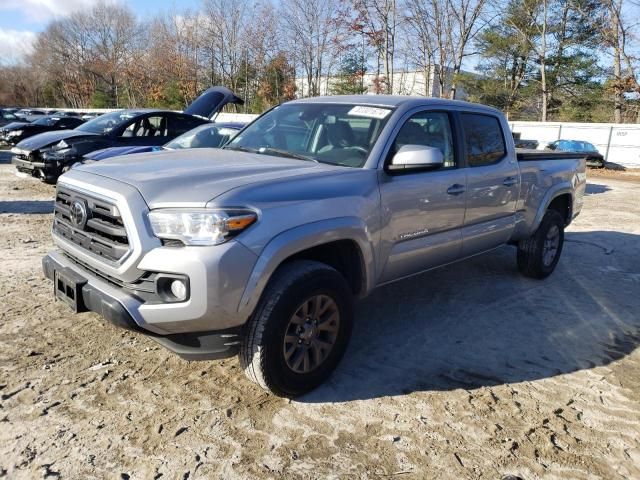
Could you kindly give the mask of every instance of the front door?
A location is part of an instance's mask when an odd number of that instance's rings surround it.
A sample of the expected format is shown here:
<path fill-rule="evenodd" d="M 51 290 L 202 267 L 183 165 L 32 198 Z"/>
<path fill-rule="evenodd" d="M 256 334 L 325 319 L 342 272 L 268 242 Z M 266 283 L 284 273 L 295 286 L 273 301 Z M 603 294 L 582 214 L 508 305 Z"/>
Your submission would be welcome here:
<path fill-rule="evenodd" d="M 382 232 L 380 258 L 388 258 L 382 269 L 380 283 L 384 283 L 453 261 L 459 257 L 462 244 L 461 229 L 464 221 L 466 180 L 465 170 L 460 167 L 453 139 L 451 118 L 448 113 L 437 111 L 421 111 L 410 116 L 400 129 L 390 151 L 387 162 L 402 145 L 423 145 L 440 148 L 446 163 L 439 169 L 397 173 L 387 171 L 381 172 L 380 183 L 383 228 Z"/>

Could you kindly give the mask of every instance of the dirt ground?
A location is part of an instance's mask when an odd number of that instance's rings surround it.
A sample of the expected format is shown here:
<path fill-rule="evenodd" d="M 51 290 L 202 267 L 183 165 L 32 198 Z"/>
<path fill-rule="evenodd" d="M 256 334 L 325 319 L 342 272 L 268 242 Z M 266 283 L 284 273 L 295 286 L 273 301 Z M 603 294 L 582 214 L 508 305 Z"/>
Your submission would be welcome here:
<path fill-rule="evenodd" d="M 327 384 L 304 398 L 289 401 L 269 396 L 245 379 L 235 358 L 218 362 L 186 362 L 160 348 L 153 341 L 105 324 L 95 314 L 74 315 L 52 299 L 52 286 L 41 274 L 40 258 L 52 247 L 49 232 L 53 189 L 34 180 L 16 177 L 4 154 L 0 172 L 0 478 L 138 479 L 159 478 L 471 478 L 498 479 L 509 474 L 525 479 L 548 478 L 596 479 L 640 479 L 640 184 L 599 175 L 590 179 L 583 213 L 568 230 L 564 253 L 555 274 L 544 282 L 519 277 L 511 247 L 384 288 L 359 304 L 353 339 L 341 366 Z"/>

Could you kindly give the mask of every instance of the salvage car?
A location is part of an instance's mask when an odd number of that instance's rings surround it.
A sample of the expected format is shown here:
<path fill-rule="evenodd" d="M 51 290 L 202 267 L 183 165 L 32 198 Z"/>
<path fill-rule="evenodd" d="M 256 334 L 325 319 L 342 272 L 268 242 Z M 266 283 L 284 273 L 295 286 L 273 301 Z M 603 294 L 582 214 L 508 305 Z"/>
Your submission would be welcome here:
<path fill-rule="evenodd" d="M 45 110 L 29 109 L 21 109 L 17 111 L 16 110 L 15 114 L 21 121 L 31 122 L 40 118 L 46 115 Z"/>
<path fill-rule="evenodd" d="M 242 100 L 225 87 L 212 87 L 202 94 L 182 113 L 172 111 L 155 109 L 140 109 L 124 110 L 107 113 L 87 122 L 72 130 L 65 130 L 40 134 L 23 141 L 13 148 L 12 162 L 19 172 L 26 173 L 40 179 L 46 183 L 55 184 L 58 177 L 86 154 L 96 150 L 117 146 L 160 146 L 195 127 L 210 122 L 209 118 L 218 112 L 227 104 L 243 104 Z"/>
<path fill-rule="evenodd" d="M 604 157 L 593 144 L 585 141 L 573 140 L 558 140 L 548 144 L 546 147 L 547 150 L 562 152 L 574 152 L 584 154 L 588 166 L 591 166 L 600 168 L 604 168 L 606 164 Z"/>
<path fill-rule="evenodd" d="M 46 132 L 72 129 L 84 124 L 83 120 L 75 117 L 71 117 L 55 115 L 42 117 L 30 123 L 20 122 L 15 122 L 0 129 L 0 140 L 7 145 L 13 146 L 26 139 L 35 135 Z"/>
<path fill-rule="evenodd" d="M 108 148 L 95 151 L 83 156 L 81 163 L 88 163 L 102 160 L 118 156 L 149 152 L 181 149 L 190 148 L 217 148 L 222 146 L 228 142 L 235 134 L 246 125 L 243 123 L 222 123 L 204 124 L 189 131 L 162 146 L 149 146 L 115 147 Z"/>
<path fill-rule="evenodd" d="M 0 127 L 4 126 L 10 123 L 16 122 L 18 119 L 15 115 L 12 110 L 8 109 L 0 109 Z"/>
<path fill-rule="evenodd" d="M 506 118 L 497 109 L 459 101 L 414 97 L 362 95 L 300 99 L 274 107 L 246 127 L 221 149 L 177 150 L 115 158 L 74 168 L 60 178 L 56 191 L 52 235 L 57 248 L 42 259 L 45 276 L 54 282 L 53 295 L 76 312 L 95 311 L 114 324 L 146 335 L 188 360 L 218 359 L 237 354 L 246 375 L 264 389 L 291 398 L 314 389 L 329 377 L 345 352 L 352 331 L 354 300 L 372 293 L 375 288 L 506 245 L 515 245 L 517 267 L 524 276 L 543 280 L 556 269 L 563 249 L 564 230 L 581 211 L 586 185 L 585 161 L 581 154 L 548 152 L 516 153 Z"/>

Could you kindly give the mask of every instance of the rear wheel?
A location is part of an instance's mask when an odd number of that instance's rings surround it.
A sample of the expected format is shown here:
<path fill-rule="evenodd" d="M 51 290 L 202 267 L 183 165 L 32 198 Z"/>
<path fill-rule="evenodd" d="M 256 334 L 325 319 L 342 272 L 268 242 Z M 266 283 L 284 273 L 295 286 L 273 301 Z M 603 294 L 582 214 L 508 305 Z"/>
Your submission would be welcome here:
<path fill-rule="evenodd" d="M 320 262 L 302 260 L 286 264 L 277 270 L 264 293 L 263 297 L 247 325 L 247 331 L 239 354 L 240 362 L 247 376 L 263 388 L 281 396 L 294 397 L 313 390 L 329 377 L 339 362 L 346 349 L 350 337 L 353 319 L 352 295 L 346 280 L 334 269 Z"/>
<path fill-rule="evenodd" d="M 524 275 L 533 278 L 541 279 L 545 278 L 551 274 L 555 268 L 559 260 L 561 254 L 564 241 L 564 222 L 560 213 L 554 210 L 548 210 L 545 214 L 537 230 L 530 238 L 520 241 L 518 245 L 517 256 L 517 260 L 519 271 Z"/>

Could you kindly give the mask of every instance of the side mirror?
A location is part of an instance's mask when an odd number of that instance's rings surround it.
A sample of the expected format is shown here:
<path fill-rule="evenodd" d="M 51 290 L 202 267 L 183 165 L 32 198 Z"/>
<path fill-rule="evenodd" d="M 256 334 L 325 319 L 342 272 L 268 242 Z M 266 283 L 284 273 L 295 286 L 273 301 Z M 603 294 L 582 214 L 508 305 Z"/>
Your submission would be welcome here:
<path fill-rule="evenodd" d="M 444 158 L 442 153 L 439 148 L 421 145 L 403 145 L 396 153 L 393 157 L 391 163 L 388 167 L 390 171 L 400 171 L 429 168 L 434 169 L 444 166 Z"/>

